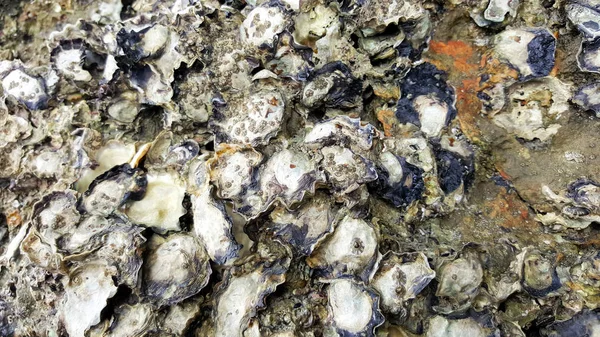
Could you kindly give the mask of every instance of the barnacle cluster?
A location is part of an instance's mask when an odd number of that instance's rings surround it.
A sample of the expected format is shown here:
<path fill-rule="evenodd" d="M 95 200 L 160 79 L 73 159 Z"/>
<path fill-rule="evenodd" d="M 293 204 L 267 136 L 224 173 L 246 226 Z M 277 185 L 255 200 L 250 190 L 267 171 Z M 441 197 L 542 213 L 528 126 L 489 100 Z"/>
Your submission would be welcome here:
<path fill-rule="evenodd" d="M 10 2 L 2 14 L 0 44 L 0 324 L 1 336 L 244 336 L 414 336 L 441 337 L 476 336 L 596 336 L 600 330 L 600 143 L 600 4 L 586 0 L 446 0 L 245 0 L 86 0 Z"/>

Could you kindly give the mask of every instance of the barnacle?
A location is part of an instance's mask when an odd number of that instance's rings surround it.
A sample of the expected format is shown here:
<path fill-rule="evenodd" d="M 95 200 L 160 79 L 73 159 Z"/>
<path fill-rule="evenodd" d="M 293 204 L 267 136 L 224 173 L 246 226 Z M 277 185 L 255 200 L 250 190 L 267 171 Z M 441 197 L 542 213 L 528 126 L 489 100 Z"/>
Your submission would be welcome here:
<path fill-rule="evenodd" d="M 487 0 L 483 1 L 371 0 L 309 1 L 287 0 L 82 0 L 78 1 L 6 0 L 0 10 L 0 336 L 220 336 L 224 337 L 405 336 L 449 337 L 476 336 L 580 336 L 597 334 L 600 303 L 600 256 L 597 251 L 600 216 L 600 147 L 597 140 L 600 118 L 600 6 L 596 0 Z"/>

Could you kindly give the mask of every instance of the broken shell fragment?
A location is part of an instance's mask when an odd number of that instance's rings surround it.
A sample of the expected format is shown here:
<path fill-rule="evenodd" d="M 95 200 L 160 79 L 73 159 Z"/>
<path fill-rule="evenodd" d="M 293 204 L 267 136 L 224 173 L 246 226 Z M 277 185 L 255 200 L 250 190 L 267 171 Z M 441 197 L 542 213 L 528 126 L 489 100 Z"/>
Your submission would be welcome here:
<path fill-rule="evenodd" d="M 209 263 L 209 258 L 200 242 L 193 236 L 182 233 L 177 233 L 164 238 L 154 234 L 150 241 L 149 252 L 145 260 L 143 271 L 143 288 L 146 296 L 159 306 L 172 305 L 198 293 L 208 282 L 211 271 Z"/>
<path fill-rule="evenodd" d="M 332 280 L 327 289 L 327 294 L 329 306 L 329 313 L 335 327 L 341 336 L 374 336 L 374 329 L 383 323 L 383 316 L 379 310 L 379 299 L 375 292 L 352 280 L 347 278 Z"/>

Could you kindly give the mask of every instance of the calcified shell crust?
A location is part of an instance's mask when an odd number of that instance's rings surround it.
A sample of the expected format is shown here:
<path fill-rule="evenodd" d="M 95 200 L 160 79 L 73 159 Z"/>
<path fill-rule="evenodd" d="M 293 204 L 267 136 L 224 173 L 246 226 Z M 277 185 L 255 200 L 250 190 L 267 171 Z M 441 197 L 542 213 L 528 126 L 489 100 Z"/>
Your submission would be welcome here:
<path fill-rule="evenodd" d="M 4 0 L 0 12 L 0 336 L 140 337 L 144 336 L 257 337 L 407 336 L 411 337 L 508 336 L 592 336 L 600 332 L 600 256 L 597 249 L 600 218 L 600 4 L 589 0 L 351 0 L 337 1 L 261 0 L 113 0 L 81 1 Z"/>

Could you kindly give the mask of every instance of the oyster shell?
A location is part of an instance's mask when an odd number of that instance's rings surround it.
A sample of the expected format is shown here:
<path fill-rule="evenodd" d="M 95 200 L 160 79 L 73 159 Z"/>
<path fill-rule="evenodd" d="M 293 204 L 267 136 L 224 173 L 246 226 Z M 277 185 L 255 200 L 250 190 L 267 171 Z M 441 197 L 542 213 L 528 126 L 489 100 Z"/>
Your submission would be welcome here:
<path fill-rule="evenodd" d="M 496 336 L 491 329 L 487 329 L 479 324 L 477 321 L 472 318 L 457 319 L 455 320 L 448 319 L 441 316 L 435 316 L 430 320 L 430 324 L 426 334 L 427 337 L 449 337 L 468 336 L 479 337 Z"/>
<path fill-rule="evenodd" d="M 429 283 L 433 279 L 435 278 L 436 274 L 429 266 L 427 259 L 423 253 L 418 253 L 414 257 L 408 256 L 401 257 L 396 255 L 390 255 L 384 258 L 380 263 L 378 269 L 371 282 L 372 287 L 378 292 L 381 298 L 381 306 L 384 311 L 396 314 L 400 313 L 405 302 L 416 297 Z M 406 259 L 414 259 L 414 261 L 406 261 Z"/>
<path fill-rule="evenodd" d="M 375 293 L 362 285 L 350 279 L 343 278 L 334 280 L 328 285 L 327 292 L 329 313 L 332 321 L 336 329 L 341 336 L 374 336 L 374 329 L 383 323 L 383 317 L 379 309 L 379 299 Z"/>
<path fill-rule="evenodd" d="M 108 216 L 116 211 L 129 200 L 134 201 L 142 200 L 145 197 L 148 181 L 144 172 L 138 169 L 132 168 L 128 163 L 114 167 L 97 177 L 96 177 L 82 197 L 80 205 L 80 210 L 93 215 Z"/>
<path fill-rule="evenodd" d="M 188 234 L 176 233 L 165 238 L 155 235 L 149 240 L 149 251 L 143 266 L 143 290 L 145 295 L 158 306 L 172 305 L 198 293 L 208 282 L 211 271 L 208 257 L 203 246 L 195 237 Z"/>
<path fill-rule="evenodd" d="M 561 283 L 555 268 L 550 261 L 542 256 L 539 252 L 532 251 L 525 254 L 523 265 L 523 278 L 522 283 L 523 289 L 533 296 L 536 297 L 544 297 L 549 293 L 557 290 L 561 287 Z"/>
<path fill-rule="evenodd" d="M 240 27 L 240 34 L 242 42 L 255 47 L 272 47 L 276 38 L 286 27 L 289 24 L 287 14 L 282 4 L 277 1 L 269 1 L 253 9 L 247 16 Z"/>
<path fill-rule="evenodd" d="M 5 95 L 11 96 L 31 110 L 37 110 L 45 108 L 49 99 L 46 89 L 46 84 L 43 78 L 29 74 L 29 70 L 25 68 L 21 61 L 0 61 L 0 78 Z"/>
<path fill-rule="evenodd" d="M 358 276 L 364 280 L 367 280 L 373 269 L 375 264 L 379 257 L 377 237 L 377 232 L 366 220 L 353 218 L 351 215 L 346 215 L 336 223 L 334 232 L 307 258 L 308 265 L 312 268 L 318 269 L 326 279 L 331 279 L 346 275 L 354 275 Z"/>
<path fill-rule="evenodd" d="M 137 201 L 134 201 L 125 209 L 125 213 L 132 222 L 152 228 L 161 234 L 171 230 L 180 231 L 179 218 L 187 212 L 182 205 L 186 190 L 183 182 L 172 173 L 157 172 L 157 173 L 147 173 L 147 185 L 145 195 Z"/>
<path fill-rule="evenodd" d="M 584 109 L 594 112 L 597 118 L 600 118 L 600 101 L 598 101 L 598 92 L 600 92 L 600 83 L 592 83 L 579 88 L 573 97 L 573 102 L 580 106 Z"/>
<path fill-rule="evenodd" d="M 60 315 L 66 330 L 70 336 L 79 337 L 83 337 L 88 329 L 94 325 L 100 322 L 100 316 L 102 309 L 107 305 L 107 300 L 116 294 L 117 288 L 112 278 L 115 274 L 115 270 L 102 264 L 90 264 L 74 269 L 69 276 L 69 281 L 65 288 L 65 297 L 60 309 Z"/>
<path fill-rule="evenodd" d="M 217 133 L 216 143 L 231 143 L 243 145 L 249 144 L 253 147 L 260 145 L 265 145 L 279 132 L 285 113 L 285 100 L 278 91 L 259 91 L 241 102 L 237 105 L 232 106 L 230 111 L 235 112 L 235 115 L 225 120 L 220 126 L 224 133 Z M 241 110 L 245 114 L 237 114 Z"/>
<path fill-rule="evenodd" d="M 478 257 L 474 253 L 468 252 L 462 257 L 460 257 L 442 266 L 436 273 L 439 282 L 437 287 L 436 296 L 440 301 L 439 305 L 436 307 L 436 311 L 443 313 L 448 313 L 467 310 L 472 302 L 478 294 L 483 280 L 483 269 Z"/>
<path fill-rule="evenodd" d="M 320 149 L 323 156 L 321 164 L 325 173 L 327 180 L 332 186 L 333 190 L 341 194 L 347 194 L 357 189 L 361 185 L 377 179 L 377 173 L 374 164 L 370 161 L 355 153 L 350 149 L 339 146 L 330 146 Z"/>
<path fill-rule="evenodd" d="M 145 335 L 155 327 L 155 314 L 153 311 L 153 305 L 146 303 L 139 303 L 134 305 L 122 305 L 115 309 L 114 319 L 111 323 L 109 328 L 105 335 L 111 337 L 140 337 Z"/>
<path fill-rule="evenodd" d="M 494 51 L 498 58 L 516 68 L 519 72 L 519 78 L 523 80 L 547 76 L 554 66 L 555 59 L 556 39 L 547 29 L 541 29 L 508 29 L 498 34 L 494 38 Z"/>
<path fill-rule="evenodd" d="M 442 129 L 448 125 L 456 115 L 455 100 L 454 89 L 445 82 L 446 74 L 442 71 L 438 70 L 435 66 L 429 63 L 424 63 L 411 69 L 403 80 L 400 89 L 402 95 L 398 101 L 395 114 L 401 124 L 411 124 L 420 128 L 422 132 L 429 137 L 439 136 Z"/>
<path fill-rule="evenodd" d="M 88 70 L 83 69 L 86 48 L 83 40 L 67 40 L 65 41 L 61 41 L 59 46 L 54 49 L 51 54 L 51 60 L 55 69 L 65 77 L 74 81 L 83 82 L 91 81 L 92 77 Z"/>
<path fill-rule="evenodd" d="M 190 170 L 190 174 L 196 185 L 192 192 L 191 198 L 193 217 L 193 230 L 195 235 L 201 239 L 211 260 L 219 264 L 224 264 L 232 259 L 236 258 L 241 247 L 235 240 L 232 233 L 233 223 L 225 208 L 224 204 L 212 197 L 209 177 L 206 161 L 200 159 L 191 165 Z"/>
<path fill-rule="evenodd" d="M 329 201 L 328 197 L 324 195 L 317 195 L 295 210 L 289 210 L 284 207 L 278 207 L 269 214 L 270 222 L 267 230 L 271 232 L 281 240 L 291 245 L 296 252 L 303 255 L 310 255 L 318 244 L 333 230 L 335 214 L 336 211 Z"/>
<path fill-rule="evenodd" d="M 224 280 L 219 286 L 213 313 L 214 325 L 214 331 L 212 335 L 217 337 L 230 336 L 241 336 L 248 326 L 249 320 L 255 315 L 257 308 L 263 307 L 266 295 L 275 291 L 276 287 L 285 281 L 285 276 L 290 260 L 286 257 L 282 257 L 279 253 L 266 251 L 272 254 L 270 258 L 274 261 L 261 261 L 262 256 L 250 256 L 248 261 L 243 264 L 238 264 L 237 268 L 241 269 L 239 273 L 227 272 Z M 258 261 L 254 260 L 258 257 Z"/>

